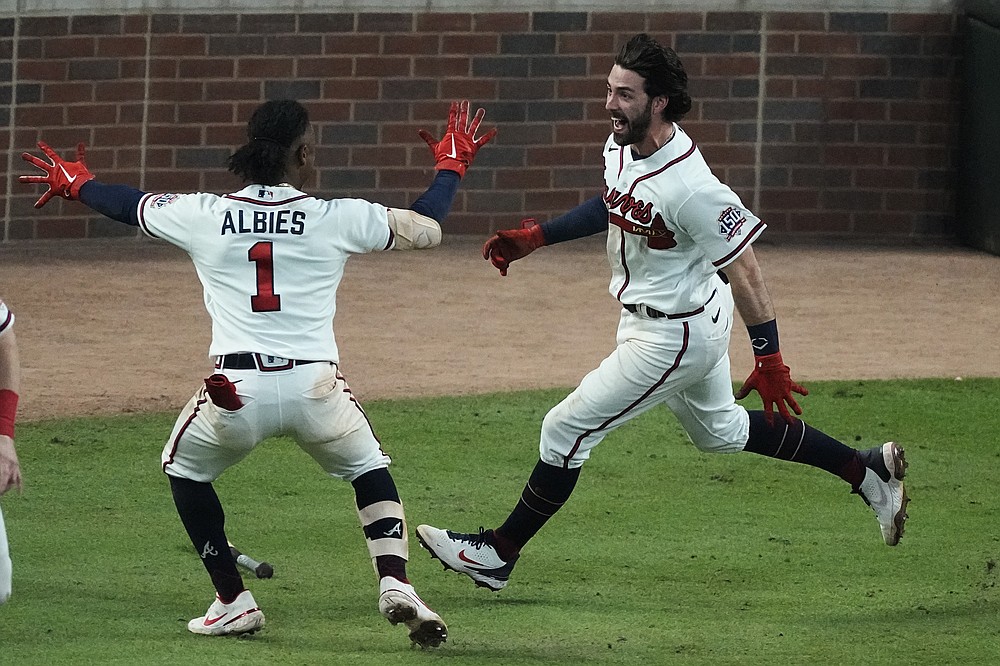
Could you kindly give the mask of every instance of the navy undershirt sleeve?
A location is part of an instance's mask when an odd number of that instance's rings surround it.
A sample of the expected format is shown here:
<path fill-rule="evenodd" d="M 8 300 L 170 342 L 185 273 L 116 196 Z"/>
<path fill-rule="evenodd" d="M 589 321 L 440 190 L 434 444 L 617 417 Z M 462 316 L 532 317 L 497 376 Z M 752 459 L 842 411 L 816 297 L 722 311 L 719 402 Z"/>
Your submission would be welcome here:
<path fill-rule="evenodd" d="M 134 226 L 138 226 L 138 207 L 142 197 L 147 193 L 124 185 L 110 185 L 91 180 L 81 186 L 79 193 L 79 200 L 93 210 L 117 221 Z"/>
<path fill-rule="evenodd" d="M 449 212 L 461 178 L 457 172 L 445 169 L 438 171 L 430 187 L 410 205 L 410 209 L 420 214 L 433 219 L 439 223 L 443 222 Z"/>
<path fill-rule="evenodd" d="M 608 230 L 608 211 L 601 196 L 596 196 L 564 214 L 540 225 L 547 244 L 548 245 L 593 235 Z"/>

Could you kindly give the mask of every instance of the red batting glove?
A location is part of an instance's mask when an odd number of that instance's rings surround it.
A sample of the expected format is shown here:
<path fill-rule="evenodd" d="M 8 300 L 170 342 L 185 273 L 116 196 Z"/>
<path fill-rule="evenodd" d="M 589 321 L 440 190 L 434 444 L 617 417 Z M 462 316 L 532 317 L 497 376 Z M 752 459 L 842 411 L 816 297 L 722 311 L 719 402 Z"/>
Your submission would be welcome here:
<path fill-rule="evenodd" d="M 783 364 L 780 351 L 770 355 L 756 356 L 754 370 L 735 395 L 736 399 L 746 398 L 753 389 L 757 390 L 762 400 L 766 418 L 769 424 L 773 421 L 773 406 L 777 405 L 778 411 L 787 423 L 793 423 L 795 419 L 788 410 L 785 403 L 792 408 L 797 415 L 802 415 L 802 410 L 792 395 L 792 391 L 804 396 L 809 392 L 791 380 L 789 367 Z"/>
<path fill-rule="evenodd" d="M 462 178 L 479 149 L 495 137 L 498 131 L 495 127 L 476 140 L 475 135 L 486 111 L 480 107 L 473 118 L 469 121 L 469 102 L 464 99 L 461 103 L 451 102 L 447 131 L 440 141 L 435 140 L 427 131 L 420 129 L 418 133 L 427 144 L 434 156 L 437 170 L 446 169 L 457 172 Z"/>
<path fill-rule="evenodd" d="M 513 230 L 500 230 L 483 245 L 483 257 L 488 260 L 499 270 L 501 275 L 505 277 L 510 263 L 529 254 L 546 243 L 541 227 L 533 218 L 528 218 L 521 221 L 521 229 Z"/>
<path fill-rule="evenodd" d="M 47 174 L 43 176 L 22 175 L 17 179 L 22 183 L 31 183 L 46 184 L 50 187 L 34 204 L 34 208 L 41 208 L 51 198 L 56 195 L 72 200 L 79 200 L 79 191 L 84 183 L 96 177 L 90 172 L 85 162 L 85 148 L 82 142 L 77 145 L 77 162 L 68 162 L 62 159 L 58 154 L 43 141 L 39 141 L 37 145 L 42 152 L 50 158 L 51 162 L 47 162 L 26 152 L 21 155 L 24 160 L 29 162 Z"/>

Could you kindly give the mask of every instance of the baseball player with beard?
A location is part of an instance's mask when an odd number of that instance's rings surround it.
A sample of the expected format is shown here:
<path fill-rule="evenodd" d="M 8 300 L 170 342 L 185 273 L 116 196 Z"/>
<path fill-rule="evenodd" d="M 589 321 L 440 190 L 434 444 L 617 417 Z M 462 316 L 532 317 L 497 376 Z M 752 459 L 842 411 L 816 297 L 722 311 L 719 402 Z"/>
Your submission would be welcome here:
<path fill-rule="evenodd" d="M 743 451 L 818 467 L 843 479 L 875 512 L 885 544 L 895 546 L 902 535 L 908 499 L 902 482 L 906 465 L 902 447 L 891 442 L 863 451 L 855 450 L 793 417 L 802 411 L 791 393 L 806 395 L 806 390 L 792 381 L 780 354 L 774 309 L 752 246 L 767 226 L 746 208 L 736 194 L 713 175 L 693 140 L 676 124 L 691 108 L 685 71 L 675 52 L 641 33 L 622 46 L 608 77 L 606 105 L 613 130 L 604 147 L 604 194 L 540 226 L 526 220 L 521 229 L 497 232 L 484 246 L 484 256 L 505 275 L 510 264 L 540 247 L 608 231 L 607 252 L 612 271 L 610 294 L 622 304 L 616 349 L 565 399 L 545 415 L 541 428 L 540 457 L 513 511 L 498 528 L 465 534 L 420 524 L 416 531 L 419 540 L 444 565 L 495 591 L 504 588 L 523 547 L 569 498 L 585 461 L 609 432 L 661 403 L 670 408 L 696 447 L 705 452 L 732 453 Z M 746 324 L 756 360 L 753 372 L 733 398 L 728 351 L 735 306 Z M 757 390 L 765 411 L 748 411 L 734 401 Z"/>
<path fill-rule="evenodd" d="M 18 459 L 14 445 L 14 426 L 20 387 L 20 368 L 17 343 L 13 329 L 14 315 L 0 299 L 0 497 L 12 488 L 22 489 L 22 478 Z M 11 594 L 12 586 L 12 565 L 2 511 L 0 511 L 0 604 L 5 603 Z"/>
<path fill-rule="evenodd" d="M 101 213 L 182 248 L 190 255 L 204 289 L 204 302 L 212 320 L 211 354 L 216 369 L 183 409 L 164 448 L 162 460 L 178 513 L 213 582 L 217 596 L 205 614 L 190 621 L 187 629 L 200 635 L 249 634 L 264 626 L 264 615 L 236 569 L 224 528 L 224 511 L 211 483 L 267 437 L 288 434 L 332 477 L 349 481 L 354 489 L 358 514 L 379 581 L 378 609 L 392 624 L 405 623 L 411 640 L 423 647 L 436 647 L 447 639 L 447 625 L 418 596 L 407 578 L 408 538 L 402 503 L 388 468 L 390 461 L 338 366 L 339 356 L 332 327 L 337 291 L 347 259 L 354 254 L 396 249 L 424 249 L 440 244 L 440 223 L 447 215 L 459 183 L 478 150 L 496 135 L 495 129 L 475 138 L 485 111 L 481 109 L 470 119 L 468 102 L 452 103 L 447 130 L 440 142 L 421 131 L 435 158 L 437 173 L 431 186 L 407 209 L 390 208 L 358 199 L 319 199 L 302 191 L 315 179 L 316 137 L 305 108 L 293 100 L 269 101 L 256 109 L 247 125 L 247 142 L 229 158 L 229 169 L 247 184 L 230 195 L 146 193 L 125 186 L 99 184 L 84 164 L 82 144 L 76 162 L 66 162 L 44 143 L 38 145 L 51 162 L 24 153 L 24 158 L 45 172 L 44 176 L 20 176 L 20 182 L 48 184 L 36 208 L 55 195 L 78 201 Z"/>

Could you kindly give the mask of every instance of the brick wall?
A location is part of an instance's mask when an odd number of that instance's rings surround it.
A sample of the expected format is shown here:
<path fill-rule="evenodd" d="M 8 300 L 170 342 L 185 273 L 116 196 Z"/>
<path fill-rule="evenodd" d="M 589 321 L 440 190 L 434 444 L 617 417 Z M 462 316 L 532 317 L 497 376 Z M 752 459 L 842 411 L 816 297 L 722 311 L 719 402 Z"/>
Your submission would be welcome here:
<path fill-rule="evenodd" d="M 306 104 L 318 129 L 320 176 L 314 192 L 323 197 L 354 196 L 403 207 L 415 198 L 432 178 L 431 157 L 415 130 L 442 131 L 450 99 L 465 97 L 487 108 L 487 120 L 501 131 L 466 177 L 445 227 L 447 232 L 480 234 L 516 223 L 525 214 L 547 219 L 601 192 L 601 146 L 609 131 L 603 87 L 617 47 L 634 32 L 647 31 L 678 51 L 690 75 L 694 108 L 683 123 L 715 170 L 770 224 L 775 235 L 921 238 L 952 234 L 957 110 L 955 16 L 948 14 L 737 12 L 634 13 L 528 12 L 512 13 L 161 14 L 125 16 L 28 17 L 0 19 L 0 127 L 1 159 L 11 167 L 3 191 L 3 240 L 136 234 L 133 229 L 92 215 L 82 205 L 57 200 L 38 212 L 31 207 L 39 191 L 16 182 L 16 174 L 31 171 L 17 156 L 41 138 L 68 156 L 80 140 L 88 144 L 87 162 L 103 182 L 120 182 L 152 191 L 232 191 L 240 185 L 223 167 L 228 154 L 244 140 L 244 126 L 253 108 L 263 99 L 293 96 Z"/>

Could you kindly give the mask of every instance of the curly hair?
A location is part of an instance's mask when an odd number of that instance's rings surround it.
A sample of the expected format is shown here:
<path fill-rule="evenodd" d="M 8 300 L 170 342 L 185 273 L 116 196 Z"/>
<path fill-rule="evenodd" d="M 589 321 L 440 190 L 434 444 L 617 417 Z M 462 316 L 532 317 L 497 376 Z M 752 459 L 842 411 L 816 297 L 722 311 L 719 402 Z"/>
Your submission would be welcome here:
<path fill-rule="evenodd" d="M 228 158 L 228 170 L 240 177 L 245 181 L 265 185 L 275 185 L 285 177 L 287 154 L 297 140 L 305 134 L 310 124 L 308 112 L 299 102 L 292 100 L 272 100 L 261 105 L 254 112 L 247 126 L 248 142 Z"/>
<path fill-rule="evenodd" d="M 634 72 L 644 78 L 644 91 L 649 97 L 664 96 L 670 100 L 662 113 L 662 120 L 670 122 L 679 120 L 691 109 L 692 103 L 687 90 L 687 75 L 679 58 L 673 49 L 661 45 L 646 33 L 641 33 L 632 37 L 620 49 L 615 58 L 615 64 Z"/>

